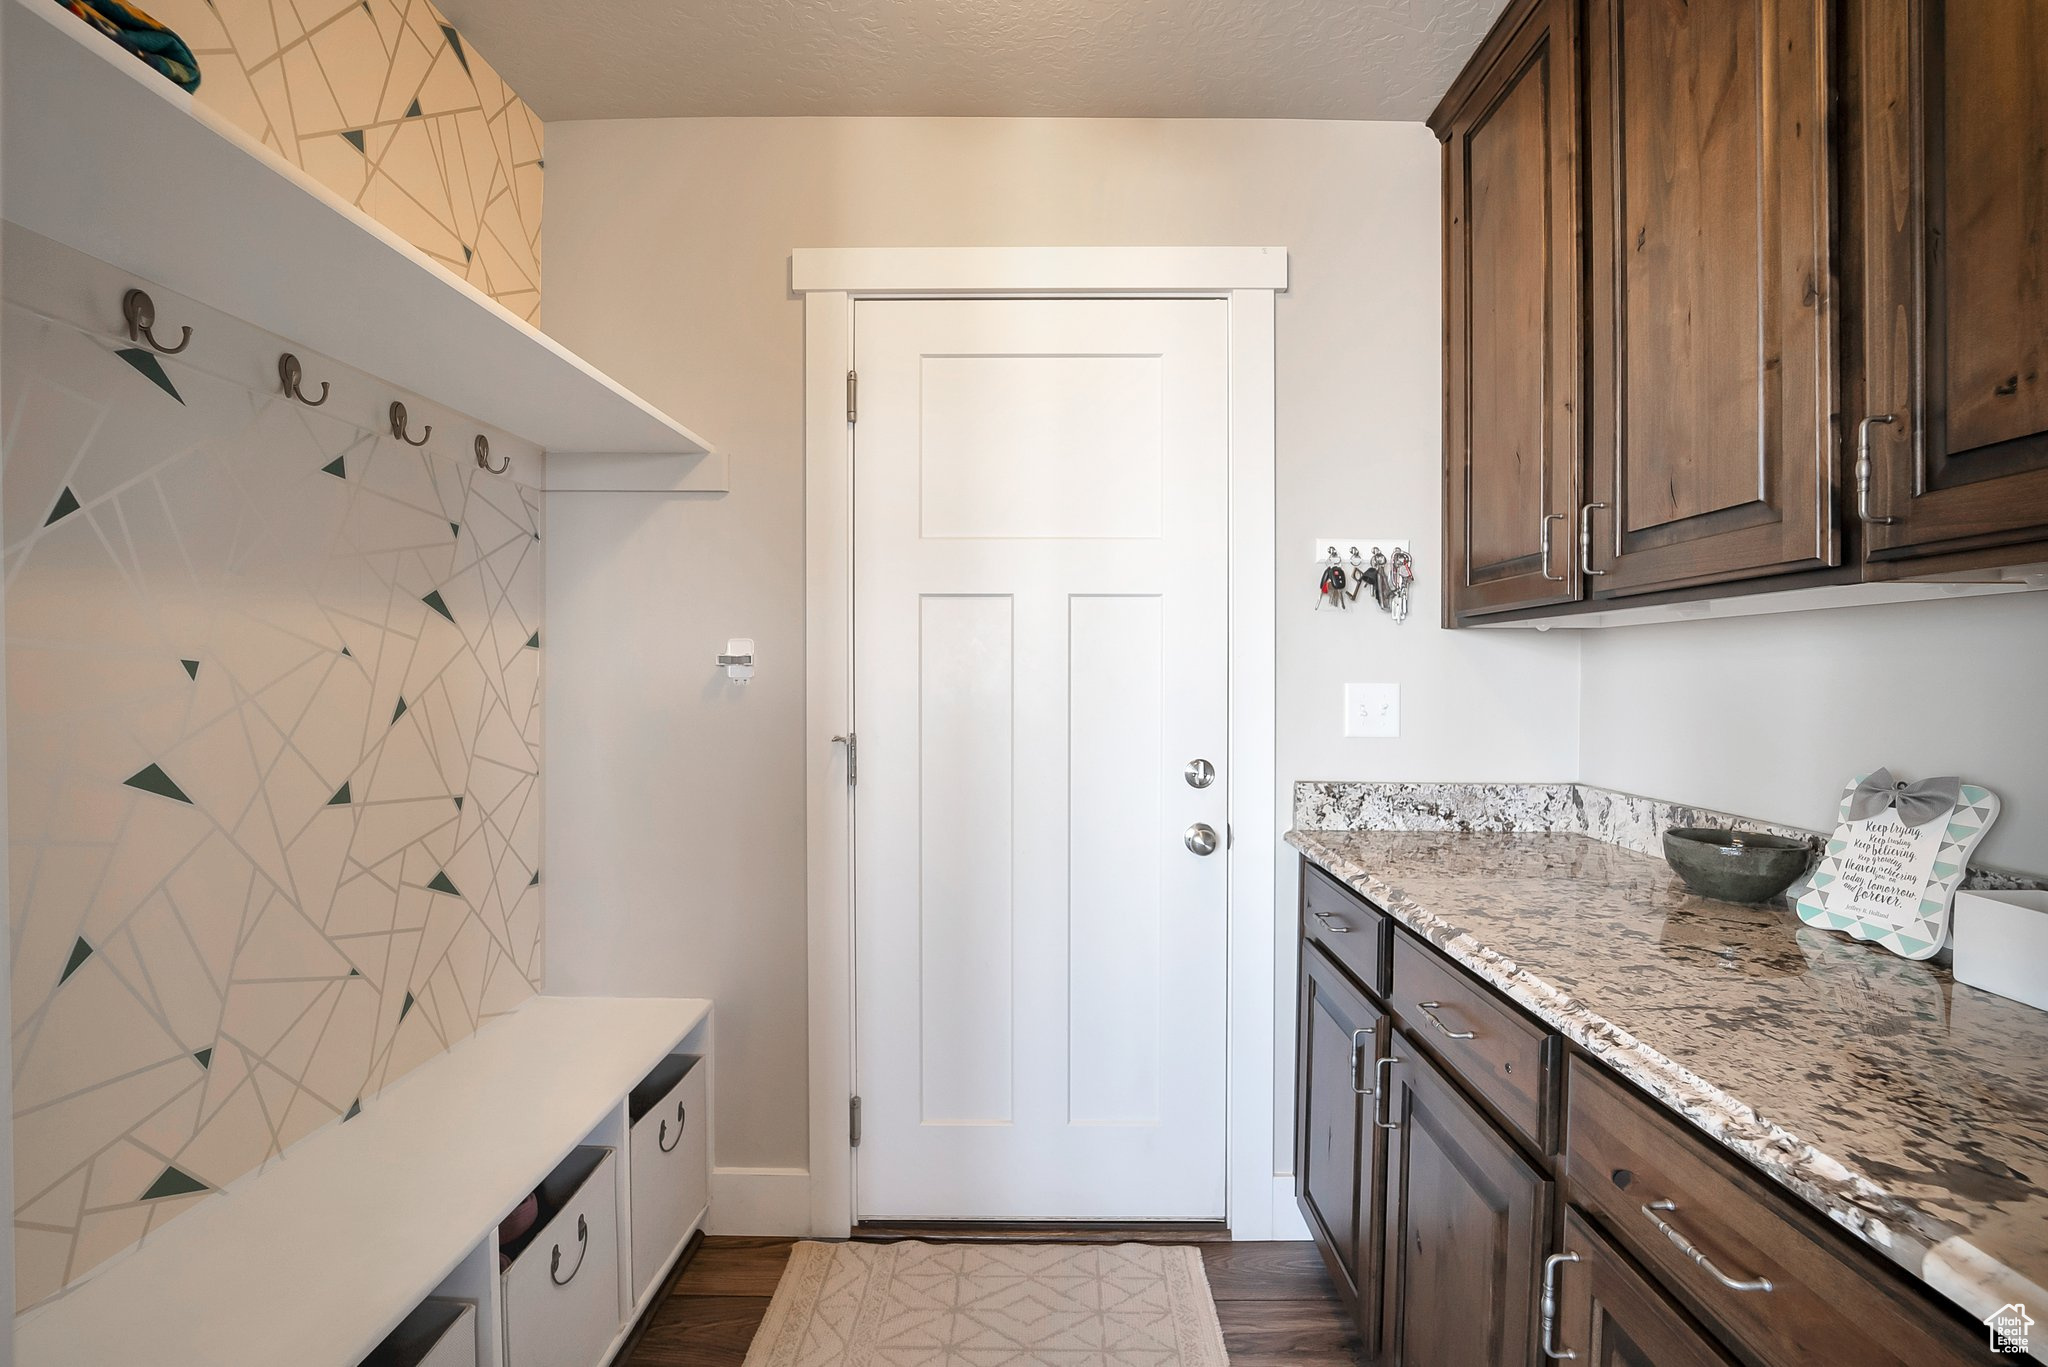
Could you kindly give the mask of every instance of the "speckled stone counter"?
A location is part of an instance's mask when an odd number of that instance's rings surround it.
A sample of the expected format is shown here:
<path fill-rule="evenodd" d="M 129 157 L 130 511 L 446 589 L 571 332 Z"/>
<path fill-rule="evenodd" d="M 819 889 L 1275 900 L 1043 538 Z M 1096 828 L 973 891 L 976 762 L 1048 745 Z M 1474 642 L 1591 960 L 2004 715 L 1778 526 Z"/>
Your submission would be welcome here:
<path fill-rule="evenodd" d="M 1787 907 L 1742 907 L 1690 895 L 1660 858 L 1570 832 L 1291 831 L 1287 842 L 1702 1131 L 1976 1317 L 2012 1301 L 2048 1307 L 2048 1301 L 2048 1014 L 1957 983 L 1943 970 L 1800 924 Z"/>

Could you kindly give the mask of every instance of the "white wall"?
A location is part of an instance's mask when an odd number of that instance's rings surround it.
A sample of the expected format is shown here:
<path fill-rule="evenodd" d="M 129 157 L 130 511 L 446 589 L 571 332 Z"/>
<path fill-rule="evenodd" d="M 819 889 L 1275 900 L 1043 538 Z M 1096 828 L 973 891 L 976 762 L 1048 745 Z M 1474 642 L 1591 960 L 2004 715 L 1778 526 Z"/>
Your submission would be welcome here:
<path fill-rule="evenodd" d="M 788 292 L 787 253 L 797 246 L 984 245 L 1276 245 L 1290 251 L 1291 288 L 1277 304 L 1278 764 L 1274 833 L 1286 825 L 1288 787 L 1296 778 L 1570 778 L 1578 753 L 1577 643 L 1567 635 L 1447 633 L 1438 629 L 1440 381 L 1439 164 L 1436 142 L 1416 125 L 1216 121 L 711 119 L 549 124 L 548 327 L 562 340 L 733 452 L 731 494 L 719 496 L 552 496 L 549 508 L 549 991 L 696 992 L 718 1000 L 717 1162 L 723 1167 L 804 1167 L 806 1152 L 802 770 L 802 305 Z M 1410 537 L 1424 576 L 1413 619 L 1404 628 L 1365 614 L 1316 613 L 1310 539 L 1328 534 Z M 1400 681 L 1405 733 L 1397 740 L 1343 740 L 1339 712 L 1344 679 Z M 756 637 L 760 670 L 743 692 L 716 681 L 712 658 L 730 634 Z M 1282 984 L 1285 1030 L 1291 1030 L 1292 977 Z M 1292 860 L 1282 860 L 1281 895 L 1291 897 Z M 1274 933 L 1291 935 L 1285 904 Z"/>
<path fill-rule="evenodd" d="M 1581 779 L 1595 784 L 1823 830 L 1832 828 L 1843 782 L 1881 764 L 1911 779 L 1953 773 L 1993 789 L 2004 802 L 2001 818 L 1977 853 L 1977 861 L 2035 873 L 2048 872 L 2048 592 L 1584 632 Z"/>

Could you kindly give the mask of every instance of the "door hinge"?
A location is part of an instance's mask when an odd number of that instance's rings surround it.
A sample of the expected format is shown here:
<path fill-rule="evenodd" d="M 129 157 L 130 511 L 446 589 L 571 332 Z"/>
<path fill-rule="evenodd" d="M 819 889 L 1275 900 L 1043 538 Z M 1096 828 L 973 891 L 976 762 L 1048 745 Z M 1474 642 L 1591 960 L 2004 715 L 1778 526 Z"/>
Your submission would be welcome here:
<path fill-rule="evenodd" d="M 850 1146 L 856 1148 L 860 1146 L 862 1134 L 862 1099 L 857 1095 L 850 1098 L 849 1123 Z"/>
<path fill-rule="evenodd" d="M 847 373 L 846 419 L 849 424 L 857 424 L 858 410 L 858 377 L 856 371 L 850 369 Z"/>
<path fill-rule="evenodd" d="M 833 742 L 845 745 L 847 761 L 847 783 L 849 787 L 857 786 L 858 765 L 857 734 L 850 731 L 848 733 L 832 736 Z"/>

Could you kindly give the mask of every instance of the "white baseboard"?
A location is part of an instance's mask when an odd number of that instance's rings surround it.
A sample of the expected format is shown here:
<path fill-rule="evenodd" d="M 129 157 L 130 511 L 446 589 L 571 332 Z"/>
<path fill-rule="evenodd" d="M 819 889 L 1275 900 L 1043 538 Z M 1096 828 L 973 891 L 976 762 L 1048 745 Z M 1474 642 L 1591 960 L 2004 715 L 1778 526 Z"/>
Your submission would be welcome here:
<path fill-rule="evenodd" d="M 1270 1238 L 1277 1241 L 1309 1240 L 1312 1236 L 1297 1203 L 1295 1192 L 1295 1180 L 1293 1174 L 1275 1174 L 1273 1190 L 1273 1218 Z"/>
<path fill-rule="evenodd" d="M 810 1176 L 807 1170 L 772 1168 L 714 1168 L 711 1179 L 710 1208 L 705 1225 L 707 1234 L 749 1236 L 804 1237 L 811 1233 Z"/>

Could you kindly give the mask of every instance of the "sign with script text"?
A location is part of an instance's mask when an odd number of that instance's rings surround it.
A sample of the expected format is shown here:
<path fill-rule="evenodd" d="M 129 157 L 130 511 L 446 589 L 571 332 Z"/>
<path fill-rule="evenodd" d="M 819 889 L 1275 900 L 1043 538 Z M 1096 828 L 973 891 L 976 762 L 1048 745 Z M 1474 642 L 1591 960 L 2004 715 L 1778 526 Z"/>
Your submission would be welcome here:
<path fill-rule="evenodd" d="M 1851 781 L 1844 790 L 1839 825 L 1797 906 L 1801 919 L 1812 926 L 1843 931 L 1914 959 L 1930 957 L 1945 943 L 1954 893 L 1966 874 L 1968 858 L 1999 813 L 1999 799 L 1988 790 L 1951 777 L 1908 783 L 1881 769 Z"/>

